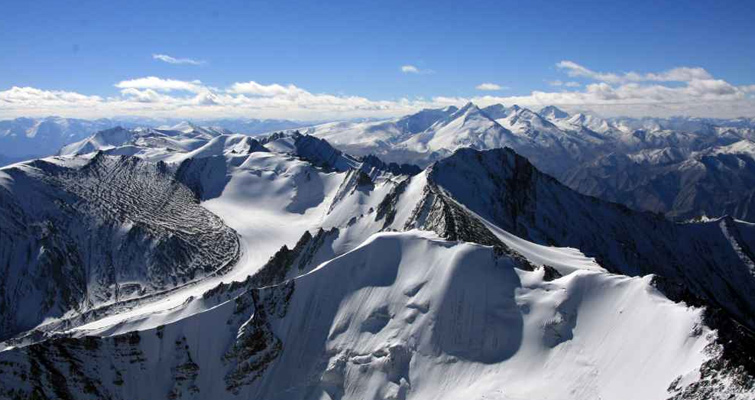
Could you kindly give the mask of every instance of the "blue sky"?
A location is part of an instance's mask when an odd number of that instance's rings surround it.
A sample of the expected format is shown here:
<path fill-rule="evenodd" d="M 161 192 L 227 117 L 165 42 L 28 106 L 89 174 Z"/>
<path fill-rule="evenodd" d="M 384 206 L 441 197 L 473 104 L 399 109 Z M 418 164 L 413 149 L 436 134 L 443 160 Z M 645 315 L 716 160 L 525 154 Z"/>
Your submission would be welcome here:
<path fill-rule="evenodd" d="M 220 91 L 238 82 L 293 85 L 313 94 L 327 94 L 338 97 L 356 96 L 373 101 L 414 101 L 417 106 L 432 105 L 449 99 L 466 100 L 486 95 L 504 99 L 523 99 L 536 91 L 555 93 L 566 91 L 585 92 L 590 84 L 600 84 L 603 80 L 557 65 L 565 60 L 597 72 L 620 74 L 627 72 L 660 73 L 682 67 L 703 67 L 711 81 L 719 80 L 741 90 L 740 100 L 752 102 L 749 86 L 755 84 L 755 34 L 751 33 L 755 14 L 755 2 L 669 1 L 600 2 L 508 1 L 333 1 L 329 2 L 171 1 L 137 2 L 103 1 L 14 1 L 3 4 L 0 14 L 0 92 L 14 87 L 67 92 L 106 99 L 125 96 L 117 83 L 145 77 L 199 82 L 217 96 L 212 106 L 218 111 Z M 3 115 L 59 111 L 52 103 L 36 108 L 0 109 Z M 200 61 L 199 65 L 166 63 L 152 57 L 157 54 Z M 639 81 L 639 85 L 674 87 L 687 86 L 689 81 Z M 497 84 L 501 90 L 483 91 L 476 88 L 483 83 Z M 100 114 L 132 112 L 97 106 Z M 189 96 L 162 88 L 156 92 L 174 97 Z M 414 66 L 419 73 L 402 72 L 401 66 Z M 748 103 L 736 106 L 741 113 L 751 112 Z M 565 107 L 579 108 L 580 103 L 562 100 Z M 681 98 L 669 97 L 667 103 L 678 103 Z M 595 102 L 582 99 L 588 109 Z M 676 108 L 679 113 L 700 111 Z M 626 82 L 614 81 L 613 90 Z M 607 112 L 623 112 L 620 107 Z M 144 91 L 156 88 L 131 88 Z"/>

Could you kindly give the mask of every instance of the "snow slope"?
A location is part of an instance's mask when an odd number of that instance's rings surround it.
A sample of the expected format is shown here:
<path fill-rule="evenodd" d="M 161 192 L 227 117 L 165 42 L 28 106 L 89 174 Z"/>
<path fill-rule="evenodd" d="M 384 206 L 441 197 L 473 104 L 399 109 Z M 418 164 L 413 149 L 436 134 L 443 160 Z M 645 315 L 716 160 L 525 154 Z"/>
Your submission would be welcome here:
<path fill-rule="evenodd" d="M 496 254 L 491 247 L 443 241 L 430 234 L 415 231 L 374 235 L 361 246 L 288 283 L 249 291 L 208 311 L 163 327 L 109 338 L 91 338 L 83 341 L 60 339 L 0 353 L 2 373 L 28 377 L 28 385 L 12 379 L 1 387 L 7 397 L 15 389 L 20 397 L 33 390 L 55 397 L 74 392 L 78 398 L 204 398 L 333 399 L 337 398 L 422 399 L 491 398 L 496 399 L 662 399 L 669 396 L 668 387 L 678 376 L 682 385 L 709 356 L 704 350 L 710 343 L 709 331 L 700 325 L 701 312 L 667 300 L 651 287 L 649 278 L 629 278 L 592 271 L 580 271 L 553 281 L 543 281 L 543 270 L 525 271 L 514 268 L 510 258 Z M 55 381 L 57 373 L 75 371 L 64 381 Z M 31 374 L 32 365 L 39 365 L 37 373 Z"/>
<path fill-rule="evenodd" d="M 98 398 L 433 399 L 437 398 L 538 399 L 749 398 L 755 393 L 752 377 L 752 326 L 755 228 L 729 218 L 679 225 L 574 192 L 538 170 L 510 149 L 485 151 L 461 149 L 419 173 L 406 166 L 389 165 L 373 157 L 357 158 L 337 150 L 324 140 L 297 133 L 281 133 L 253 139 L 244 135 L 221 134 L 205 136 L 189 126 L 169 132 L 127 131 L 126 140 L 97 148 L 100 152 L 47 159 L 49 165 L 82 168 L 96 160 L 114 165 L 133 164 L 161 171 L 192 198 L 191 213 L 210 213 L 238 239 L 238 259 L 228 268 L 173 287 L 49 320 L 0 348 L 0 397 Z M 530 140 L 540 129 L 525 129 L 528 111 L 506 108 L 514 132 L 500 126 L 487 112 L 472 106 L 427 113 L 401 126 L 423 147 L 436 140 L 452 146 L 497 139 L 490 129 L 518 140 Z M 165 146 L 166 140 L 197 142 L 183 148 Z M 142 190 L 145 204 L 160 196 Z M 94 187 L 109 186 L 110 173 Z M 441 132 L 421 142 L 424 131 Z M 156 217 L 172 220 L 176 214 L 168 212 Z"/>

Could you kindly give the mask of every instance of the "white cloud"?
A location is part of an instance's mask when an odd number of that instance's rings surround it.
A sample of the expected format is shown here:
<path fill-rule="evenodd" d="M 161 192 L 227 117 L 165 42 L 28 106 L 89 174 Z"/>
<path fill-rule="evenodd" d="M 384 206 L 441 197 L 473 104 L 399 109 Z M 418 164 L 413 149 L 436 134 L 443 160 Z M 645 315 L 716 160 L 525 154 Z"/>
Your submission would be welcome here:
<path fill-rule="evenodd" d="M 205 61 L 200 60 L 196 60 L 189 58 L 175 58 L 171 56 L 163 54 L 152 54 L 153 59 L 165 62 L 171 64 L 181 64 L 196 65 L 200 65 L 205 64 Z"/>
<path fill-rule="evenodd" d="M 130 100 L 145 103 L 158 103 L 156 102 L 167 100 L 165 96 L 158 93 L 154 90 L 150 89 L 124 88 L 126 89 L 121 90 L 121 94 Z"/>
<path fill-rule="evenodd" d="M 486 83 L 480 83 L 482 84 L 476 86 L 476 89 L 480 90 L 489 91 L 494 91 L 508 89 L 507 87 L 501 86 L 497 84 L 488 82 Z"/>
<path fill-rule="evenodd" d="M 152 76 L 140 78 L 122 81 L 115 84 L 115 87 L 122 89 L 151 89 L 159 91 L 184 91 L 197 92 L 202 89 L 202 84 L 200 80 L 189 81 L 185 81 L 170 79 L 164 79 Z"/>
<path fill-rule="evenodd" d="M 566 70 L 567 74 L 572 77 L 582 77 L 598 81 L 610 83 L 643 82 L 655 81 L 656 82 L 689 82 L 695 80 L 708 80 L 713 78 L 705 69 L 698 67 L 680 67 L 658 73 L 650 73 L 642 74 L 634 72 L 616 73 L 609 73 L 597 72 L 587 68 L 574 62 L 565 60 L 555 64 L 559 69 Z"/>
<path fill-rule="evenodd" d="M 7 103 L 27 103 L 32 104 L 53 103 L 73 103 L 80 102 L 86 104 L 96 103 L 102 101 L 102 98 L 98 96 L 88 96 L 73 92 L 52 90 L 50 91 L 29 87 L 17 87 L 15 86 L 8 90 L 0 92 L 0 101 Z"/>
<path fill-rule="evenodd" d="M 405 65 L 401 67 L 401 71 L 405 73 L 412 73 L 417 74 L 420 72 L 418 68 L 416 66 L 410 65 Z"/>
<path fill-rule="evenodd" d="M 430 69 L 421 69 L 413 65 L 403 65 L 400 69 L 403 73 L 408 74 L 432 74 L 436 71 L 434 71 Z"/>
<path fill-rule="evenodd" d="M 228 90 L 228 92 L 233 93 L 258 96 L 266 97 L 285 96 L 294 96 L 303 94 L 305 91 L 291 84 L 286 86 L 275 84 L 266 85 L 258 83 L 254 81 L 248 81 L 250 82 L 234 83 Z"/>
<path fill-rule="evenodd" d="M 498 103 L 536 108 L 548 105 L 555 105 L 570 111 L 590 110 L 604 115 L 653 116 L 687 115 L 705 117 L 722 117 L 755 116 L 755 84 L 737 86 L 712 76 L 700 69 L 682 67 L 659 73 L 636 74 L 605 72 L 598 73 L 574 63 L 580 68 L 563 68 L 568 75 L 578 70 L 583 78 L 609 77 L 582 86 L 576 81 L 552 81 L 558 90 L 538 91 L 516 96 L 497 96 L 489 95 L 466 97 L 437 96 L 431 99 L 416 98 L 410 99 L 375 100 L 363 97 L 311 92 L 292 84 L 284 85 L 275 83 L 265 84 L 254 81 L 238 82 L 223 88 L 209 86 L 198 80 L 190 81 L 160 78 L 152 76 L 121 81 L 114 85 L 121 90 L 117 95 L 109 97 L 27 87 L 14 87 L 0 92 L 0 118 L 55 115 L 88 118 L 95 118 L 128 115 L 193 118 L 238 117 L 281 118 L 308 120 L 339 119 L 357 117 L 388 117 L 404 115 L 425 108 L 438 108 L 472 101 L 482 106 Z"/>

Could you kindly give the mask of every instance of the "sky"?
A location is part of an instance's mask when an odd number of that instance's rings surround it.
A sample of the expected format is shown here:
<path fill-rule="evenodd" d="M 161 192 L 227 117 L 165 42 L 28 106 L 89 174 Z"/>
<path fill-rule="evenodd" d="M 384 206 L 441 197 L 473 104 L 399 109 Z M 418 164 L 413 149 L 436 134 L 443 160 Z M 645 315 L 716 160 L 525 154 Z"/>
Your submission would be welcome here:
<path fill-rule="evenodd" d="M 553 104 L 568 110 L 588 110 L 603 115 L 656 116 L 755 117 L 755 1 L 592 1 L 570 2 L 542 1 L 360 1 L 145 1 L 34 1 L 4 1 L 0 7 L 0 118 L 54 115 L 91 118 L 131 115 L 158 117 L 236 117 L 317 120 L 341 118 L 398 116 L 424 108 L 467 103 L 519 105 L 535 108 Z"/>

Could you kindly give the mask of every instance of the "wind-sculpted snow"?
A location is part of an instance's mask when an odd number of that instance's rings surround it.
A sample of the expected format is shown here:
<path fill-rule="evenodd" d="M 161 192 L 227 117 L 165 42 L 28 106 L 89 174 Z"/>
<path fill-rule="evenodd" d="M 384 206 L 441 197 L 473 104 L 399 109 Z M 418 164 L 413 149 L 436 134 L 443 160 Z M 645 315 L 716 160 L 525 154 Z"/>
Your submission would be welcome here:
<path fill-rule="evenodd" d="M 37 324 L 50 317 L 58 317 L 68 312 L 80 312 L 103 305 L 139 297 L 185 284 L 207 275 L 227 269 L 238 258 L 239 246 L 235 233 L 218 218 L 199 206 L 195 193 L 174 179 L 172 171 L 163 163 L 148 163 L 132 157 L 110 157 L 99 153 L 88 159 L 60 159 L 40 160 L 3 169 L 0 173 L 0 262 L 4 267 L 0 273 L 0 337 L 5 338 Z"/>
<path fill-rule="evenodd" d="M 44 398 L 110 399 L 169 398 L 353 399 L 365 398 L 418 400 L 471 398 L 604 399 L 662 399 L 692 388 L 698 367 L 716 358 L 709 351 L 716 334 L 700 324 L 701 311 L 665 300 L 650 284 L 650 278 L 630 278 L 583 270 L 555 280 L 544 280 L 544 270 L 520 271 L 508 256 L 495 252 L 491 247 L 443 241 L 427 233 L 415 232 L 374 235 L 361 246 L 292 281 L 259 289 L 249 289 L 208 311 L 161 327 L 116 336 L 57 339 L 0 353 L 0 394 L 9 399 L 28 398 L 33 393 Z M 745 381 L 725 385 L 716 393 L 734 399 L 748 399 L 754 388 Z M 739 379 L 739 375 L 718 375 L 719 382 Z"/>

